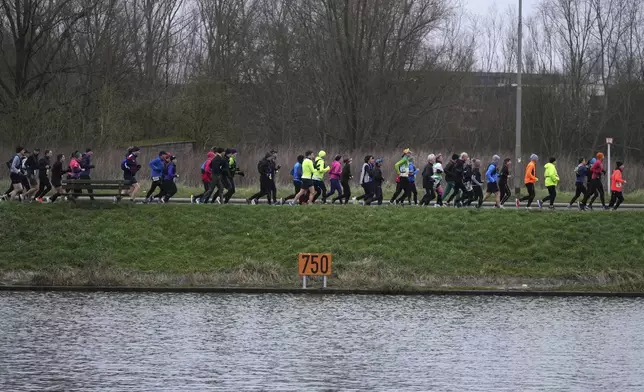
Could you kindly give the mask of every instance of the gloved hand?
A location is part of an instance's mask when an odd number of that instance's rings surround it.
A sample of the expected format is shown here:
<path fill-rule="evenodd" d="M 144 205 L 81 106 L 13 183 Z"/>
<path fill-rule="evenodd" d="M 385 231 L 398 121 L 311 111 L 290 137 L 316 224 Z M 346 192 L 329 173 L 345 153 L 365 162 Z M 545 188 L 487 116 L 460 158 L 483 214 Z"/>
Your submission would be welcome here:
<path fill-rule="evenodd" d="M 246 174 L 242 171 L 238 172 L 238 175 L 242 177 L 246 176 L 244 175 Z"/>
<path fill-rule="evenodd" d="M 277 171 L 279 171 L 281 169 L 281 165 L 277 165 L 276 170 Z"/>

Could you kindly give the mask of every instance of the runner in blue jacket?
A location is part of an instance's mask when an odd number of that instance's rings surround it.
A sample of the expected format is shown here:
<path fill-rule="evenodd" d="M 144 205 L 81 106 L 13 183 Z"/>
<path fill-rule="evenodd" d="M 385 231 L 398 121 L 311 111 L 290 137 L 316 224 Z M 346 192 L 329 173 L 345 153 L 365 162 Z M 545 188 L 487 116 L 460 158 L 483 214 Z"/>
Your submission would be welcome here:
<path fill-rule="evenodd" d="M 167 153 L 164 151 L 160 151 L 158 157 L 157 157 L 149 162 L 149 166 L 151 171 L 151 177 L 152 183 L 150 188 L 146 195 L 144 202 L 146 203 L 152 201 L 152 195 L 157 188 L 162 188 L 163 182 L 163 176 L 166 163 L 167 159 Z"/>

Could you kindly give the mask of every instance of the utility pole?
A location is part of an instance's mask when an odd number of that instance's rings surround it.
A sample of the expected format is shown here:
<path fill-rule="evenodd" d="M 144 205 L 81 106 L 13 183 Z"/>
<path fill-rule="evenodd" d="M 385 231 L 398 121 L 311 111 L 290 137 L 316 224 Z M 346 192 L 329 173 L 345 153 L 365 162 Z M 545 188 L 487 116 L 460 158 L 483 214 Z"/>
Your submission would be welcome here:
<path fill-rule="evenodd" d="M 523 177 L 522 174 L 523 168 L 521 154 L 521 140 L 522 114 L 522 0 L 519 0 L 518 25 L 518 40 L 517 45 L 518 49 L 517 58 L 517 80 L 516 103 L 516 129 L 515 142 L 516 140 L 515 151 L 516 165 L 514 171 L 515 197 L 519 197 L 522 184 L 521 181 Z"/>

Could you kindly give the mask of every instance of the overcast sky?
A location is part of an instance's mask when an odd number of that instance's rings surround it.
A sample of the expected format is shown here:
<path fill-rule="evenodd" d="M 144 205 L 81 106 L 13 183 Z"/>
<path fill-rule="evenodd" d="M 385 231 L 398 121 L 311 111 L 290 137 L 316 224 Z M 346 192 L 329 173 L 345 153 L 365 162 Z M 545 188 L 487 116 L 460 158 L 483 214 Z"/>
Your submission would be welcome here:
<path fill-rule="evenodd" d="M 469 10 L 475 13 L 482 14 L 486 14 L 492 5 L 496 5 L 498 11 L 505 11 L 509 5 L 514 5 L 518 11 L 518 0 L 464 0 L 466 5 Z M 525 16 L 530 15 L 531 11 L 535 8 L 539 0 L 523 0 L 523 10 Z"/>

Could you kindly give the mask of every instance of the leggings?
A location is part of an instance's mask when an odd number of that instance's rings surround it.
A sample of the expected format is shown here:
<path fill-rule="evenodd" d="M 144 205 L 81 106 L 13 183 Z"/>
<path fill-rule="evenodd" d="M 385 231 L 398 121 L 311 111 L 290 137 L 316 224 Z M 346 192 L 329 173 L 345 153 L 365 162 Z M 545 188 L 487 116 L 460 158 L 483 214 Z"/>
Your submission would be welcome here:
<path fill-rule="evenodd" d="M 315 203 L 320 196 L 322 196 L 322 202 L 326 204 L 326 199 L 327 189 L 325 184 L 323 180 L 313 180 L 314 186 L 316 191 L 316 195 L 314 197 L 313 202 Z"/>
<path fill-rule="evenodd" d="M 164 180 L 162 183 L 160 192 L 156 195 L 153 197 L 159 199 L 163 198 L 163 200 L 167 202 L 170 198 L 176 194 L 177 190 L 176 183 L 172 180 Z"/>
<path fill-rule="evenodd" d="M 409 203 L 410 205 L 411 203 L 411 198 L 413 195 L 414 204 L 418 204 L 418 195 L 417 188 L 415 182 L 410 182 L 409 185 L 410 193 L 411 193 L 408 199 Z"/>
<path fill-rule="evenodd" d="M 145 199 L 150 199 L 151 196 L 157 188 L 162 188 L 162 183 L 159 179 L 159 181 L 153 181 L 149 190 L 146 195 Z"/>
<path fill-rule="evenodd" d="M 465 187 L 462 182 L 454 182 L 453 185 L 453 189 L 454 191 L 447 201 L 449 203 L 459 196 L 460 192 L 462 192 L 466 195 L 467 191 Z"/>
<path fill-rule="evenodd" d="M 405 199 L 410 198 L 411 194 L 411 184 L 408 178 L 406 177 L 401 177 L 399 183 L 402 187 L 403 191 L 404 191 L 402 196 L 397 200 L 395 201 L 399 204 L 403 204 Z"/>
<path fill-rule="evenodd" d="M 221 202 L 221 198 L 224 187 L 223 184 L 223 179 L 221 175 L 217 174 L 212 176 L 212 179 L 209 185 L 209 188 L 202 198 L 201 203 L 208 203 L 211 196 L 213 196 L 212 201 L 213 203 L 218 197 Z M 215 194 L 215 188 L 218 189 Z"/>
<path fill-rule="evenodd" d="M 260 191 L 254 195 L 249 198 L 249 200 L 255 200 L 260 198 L 264 196 L 267 196 L 268 202 L 268 204 L 272 204 L 271 199 L 271 183 L 272 183 L 271 179 L 265 176 L 260 176 Z"/>
<path fill-rule="evenodd" d="M 482 187 L 480 186 L 473 186 L 473 200 L 470 201 L 472 202 L 477 201 L 477 208 L 479 208 L 482 206 L 484 197 Z"/>
<path fill-rule="evenodd" d="M 38 192 L 34 195 L 34 198 L 40 198 L 44 197 L 47 193 L 51 191 L 52 187 L 49 178 L 45 177 L 41 177 L 40 179 L 39 177 L 39 188 Z"/>
<path fill-rule="evenodd" d="M 330 191 L 326 194 L 325 199 L 335 194 L 336 190 L 338 194 L 338 199 L 342 199 L 342 188 L 339 179 L 332 179 L 330 180 L 331 186 Z"/>
<path fill-rule="evenodd" d="M 398 178 L 398 182 L 396 184 L 396 189 L 390 201 L 391 205 L 392 204 L 396 201 L 397 198 L 404 189 L 404 186 L 402 182 L 402 178 Z"/>
<path fill-rule="evenodd" d="M 351 196 L 351 189 L 349 183 L 344 181 L 341 181 L 341 185 L 343 190 L 343 194 L 338 196 L 332 200 L 332 202 L 340 200 L 341 202 L 343 197 L 344 199 L 344 203 L 347 205 Z"/>
<path fill-rule="evenodd" d="M 271 178 L 269 185 L 269 197 L 272 197 L 274 203 L 278 202 L 277 201 L 276 196 L 277 198 L 277 189 L 275 181 L 274 174 Z"/>
<path fill-rule="evenodd" d="M 209 188 L 209 184 L 211 184 L 207 181 L 203 180 L 202 181 L 204 188 L 204 192 L 198 195 L 194 196 L 194 199 L 201 199 L 208 190 Z"/>
<path fill-rule="evenodd" d="M 557 195 L 556 190 L 556 186 L 548 186 L 547 188 L 548 192 L 548 196 L 547 196 L 541 201 L 544 202 L 549 201 L 551 207 L 554 206 L 554 203 Z"/>
<path fill-rule="evenodd" d="M 429 184 L 429 186 L 424 188 L 425 193 L 422 199 L 421 200 L 420 205 L 429 205 L 432 200 L 436 197 L 434 189 L 433 184 Z"/>
<path fill-rule="evenodd" d="M 373 184 L 371 183 L 364 183 L 361 185 L 364 191 L 364 195 L 359 196 L 357 199 L 364 199 L 365 201 L 366 202 L 373 198 Z"/>
<path fill-rule="evenodd" d="M 605 198 L 603 186 L 601 179 L 597 178 L 592 180 L 591 181 L 586 194 L 583 199 L 581 204 L 585 206 L 587 202 L 592 194 L 593 196 L 590 202 L 591 207 L 598 195 L 603 207 L 606 207 L 605 202 Z"/>
<path fill-rule="evenodd" d="M 224 203 L 229 203 L 230 200 L 235 193 L 236 189 L 233 177 L 228 177 L 224 182 L 225 187 L 227 188 L 227 192 L 225 193 L 223 197 L 224 199 Z"/>
<path fill-rule="evenodd" d="M 511 195 L 511 190 L 510 188 L 507 180 L 503 181 L 499 181 L 500 195 L 500 201 L 501 205 L 504 205 L 510 197 Z"/>
<path fill-rule="evenodd" d="M 286 201 L 290 200 L 295 198 L 300 191 L 302 187 L 302 182 L 300 181 L 294 180 L 293 182 L 294 188 L 294 192 L 293 194 L 286 197 L 285 200 Z"/>
<path fill-rule="evenodd" d="M 378 205 L 382 205 L 383 200 L 382 185 L 383 184 L 377 184 L 373 183 L 372 186 L 373 195 L 369 198 L 365 198 L 365 205 L 371 205 L 372 202 L 377 201 Z"/>
<path fill-rule="evenodd" d="M 611 194 L 611 199 L 609 204 L 609 208 L 613 208 L 615 210 L 619 209 L 618 208 L 624 200 L 623 194 L 622 192 L 612 191 Z"/>
<path fill-rule="evenodd" d="M 569 204 L 571 205 L 575 203 L 579 197 L 586 194 L 587 190 L 583 182 L 577 182 L 576 185 L 576 191 L 574 196 L 571 200 Z"/>
<path fill-rule="evenodd" d="M 530 207 L 532 203 L 535 198 L 535 188 L 534 183 L 526 183 L 525 185 L 528 192 L 528 195 L 520 199 L 521 203 L 523 201 L 528 201 L 528 203 L 527 207 Z"/>

